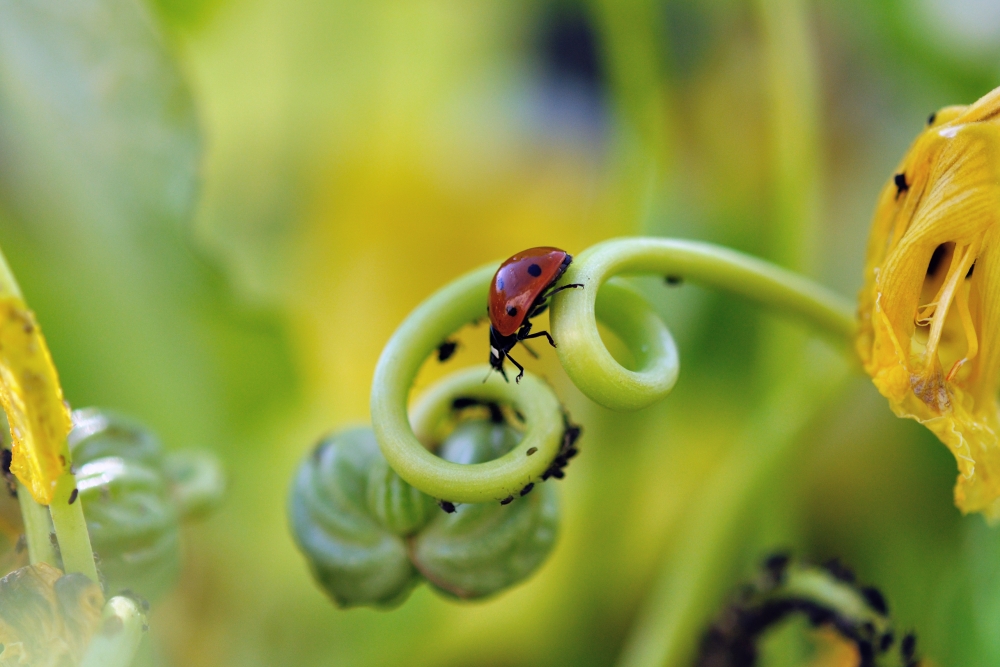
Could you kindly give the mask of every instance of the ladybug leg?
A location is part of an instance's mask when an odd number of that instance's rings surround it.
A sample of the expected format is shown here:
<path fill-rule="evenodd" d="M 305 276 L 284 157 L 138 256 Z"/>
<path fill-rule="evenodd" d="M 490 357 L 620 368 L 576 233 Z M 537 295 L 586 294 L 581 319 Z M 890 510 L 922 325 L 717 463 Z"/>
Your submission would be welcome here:
<path fill-rule="evenodd" d="M 541 331 L 521 337 L 520 340 L 535 338 L 544 336 L 552 347 L 557 347 L 549 332 L 545 331 Z"/>
<path fill-rule="evenodd" d="M 515 379 L 515 383 L 519 383 L 524 374 L 524 370 L 523 366 L 519 363 L 512 357 L 507 353 L 506 357 L 513 365 L 519 369 L 519 372 Z M 506 380 L 506 374 L 505 377 Z"/>
<path fill-rule="evenodd" d="M 529 312 L 528 318 L 532 318 L 543 313 L 547 310 L 549 305 L 547 300 L 543 299 L 539 302 L 536 302 L 535 308 Z"/>
<path fill-rule="evenodd" d="M 555 294 L 561 291 L 567 289 L 582 288 L 585 286 L 582 284 L 568 284 L 556 288 L 552 290 L 546 294 L 546 298 L 550 297 Z"/>

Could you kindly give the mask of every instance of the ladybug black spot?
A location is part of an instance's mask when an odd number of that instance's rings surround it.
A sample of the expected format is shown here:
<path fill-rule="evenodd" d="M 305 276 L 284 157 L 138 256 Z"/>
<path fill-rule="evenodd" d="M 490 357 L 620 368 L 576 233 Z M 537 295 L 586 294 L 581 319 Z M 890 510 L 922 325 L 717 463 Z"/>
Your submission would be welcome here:
<path fill-rule="evenodd" d="M 883 635 L 881 639 L 880 648 L 882 652 L 888 651 L 894 642 L 894 633 L 890 630 Z"/>
<path fill-rule="evenodd" d="M 516 316 L 518 311 L 516 307 L 508 307 L 506 310 L 508 316 L 512 317 Z"/>
<path fill-rule="evenodd" d="M 527 270 L 529 274 L 533 277 L 539 277 L 542 272 L 541 267 L 537 264 L 530 264 Z"/>

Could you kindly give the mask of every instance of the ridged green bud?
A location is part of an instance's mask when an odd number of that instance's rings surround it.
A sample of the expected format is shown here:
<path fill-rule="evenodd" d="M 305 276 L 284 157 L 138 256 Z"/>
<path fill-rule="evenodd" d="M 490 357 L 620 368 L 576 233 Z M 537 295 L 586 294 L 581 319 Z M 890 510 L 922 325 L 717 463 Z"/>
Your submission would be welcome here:
<path fill-rule="evenodd" d="M 352 429 L 326 437 L 300 465 L 291 490 L 289 509 L 292 532 L 318 583 L 340 607 L 362 606 L 390 607 L 400 604 L 424 577 L 445 594 L 463 598 L 477 598 L 493 594 L 526 578 L 543 562 L 557 539 L 558 509 L 555 489 L 543 483 L 538 489 L 514 489 L 505 503 L 461 504 L 451 514 L 439 508 L 436 501 L 408 485 L 387 465 L 370 427 Z M 438 450 L 443 459 L 467 465 L 500 457 L 518 444 L 521 435 L 504 422 L 461 421 Z"/>
<path fill-rule="evenodd" d="M 412 525 L 412 520 L 421 513 L 414 508 L 424 502 L 412 503 L 412 493 L 402 489 L 403 482 L 395 483 L 369 427 L 352 429 L 326 437 L 301 464 L 292 486 L 289 510 L 292 531 L 299 548 L 307 555 L 314 577 L 339 607 L 364 605 L 390 607 L 403 602 L 419 578 L 409 559 L 405 539 L 388 527 Z M 371 511 L 373 505 L 380 509 L 379 513 Z M 398 517 L 394 511 L 404 508 Z"/>
<path fill-rule="evenodd" d="M 99 568 L 109 591 L 132 590 L 149 599 L 156 599 L 174 585 L 180 569 L 180 521 L 187 515 L 205 511 L 221 497 L 223 486 L 221 468 L 216 459 L 208 453 L 181 452 L 166 454 L 154 434 L 137 422 L 114 413 L 95 409 L 74 411 L 74 426 L 69 438 L 77 480 L 78 502 L 82 502 L 93 547 L 99 558 Z"/>
<path fill-rule="evenodd" d="M 504 505 L 497 503 L 461 504 L 453 514 L 441 514 L 414 538 L 411 556 L 418 569 L 434 587 L 447 594 L 466 599 L 488 596 L 524 580 L 545 560 L 555 543 L 559 523 L 558 496 L 553 484 L 539 484 L 521 496 L 522 489 L 512 489 L 513 500 Z M 497 458 L 515 447 L 520 440 L 519 433 L 505 424 L 486 421 L 462 422 L 440 448 L 442 457 L 454 462 L 477 463 Z"/>

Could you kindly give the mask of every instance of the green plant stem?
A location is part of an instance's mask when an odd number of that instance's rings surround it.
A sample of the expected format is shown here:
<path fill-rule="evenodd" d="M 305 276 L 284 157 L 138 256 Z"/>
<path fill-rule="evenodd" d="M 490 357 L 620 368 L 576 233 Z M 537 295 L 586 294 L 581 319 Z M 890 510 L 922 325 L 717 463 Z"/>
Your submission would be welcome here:
<path fill-rule="evenodd" d="M 30 564 L 44 562 L 55 567 L 59 565 L 50 537 L 50 519 L 45 507 L 37 503 L 24 485 L 17 482 L 17 495 L 22 514 Z"/>
<path fill-rule="evenodd" d="M 702 634 L 733 583 L 731 579 L 734 553 L 738 551 L 738 539 L 761 495 L 770 488 L 766 481 L 774 479 L 788 461 L 804 431 L 849 376 L 843 363 L 828 364 L 818 372 L 794 375 L 772 390 L 741 437 L 734 444 L 732 452 L 711 477 L 698 497 L 677 538 L 678 551 L 666 560 L 625 645 L 617 667 L 680 667 L 690 665 Z"/>
<path fill-rule="evenodd" d="M 146 624 L 145 616 L 135 601 L 130 598 L 120 596 L 111 598 L 105 605 L 99 627 L 91 641 L 80 667 L 130 667 L 140 646 Z"/>
<path fill-rule="evenodd" d="M 92 546 L 82 506 L 82 500 L 75 498 L 76 480 L 72 472 L 66 472 L 59 478 L 49 510 L 59 545 L 65 573 L 78 572 L 85 575 L 95 582 L 99 582 Z"/>

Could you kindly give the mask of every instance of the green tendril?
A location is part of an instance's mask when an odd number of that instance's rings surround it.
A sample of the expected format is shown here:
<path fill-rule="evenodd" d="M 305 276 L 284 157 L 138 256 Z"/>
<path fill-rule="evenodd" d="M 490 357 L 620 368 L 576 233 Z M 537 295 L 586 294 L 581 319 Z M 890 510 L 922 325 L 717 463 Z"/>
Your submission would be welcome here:
<path fill-rule="evenodd" d="M 547 385 L 528 374 L 520 384 L 505 384 L 484 365 L 455 375 L 425 398 L 415 413 L 416 434 L 406 413 L 410 389 L 423 362 L 458 328 L 482 318 L 496 265 L 487 265 L 466 274 L 437 292 L 415 310 L 396 331 L 384 350 L 375 371 L 371 404 L 372 421 L 378 442 L 389 464 L 406 481 L 430 496 L 455 502 L 482 502 L 501 498 L 539 478 L 558 451 L 563 428 L 560 404 Z M 612 276 L 644 274 L 673 275 L 752 298 L 766 306 L 798 316 L 841 341 L 850 340 L 856 327 L 851 307 L 845 300 L 799 275 L 741 253 L 702 242 L 651 238 L 607 240 L 579 254 L 561 282 L 583 284 L 583 289 L 564 290 L 553 298 L 551 324 L 561 363 L 580 390 L 597 403 L 616 410 L 636 410 L 662 399 L 672 389 L 678 373 L 678 354 L 670 332 L 639 294 Z M 442 460 L 426 448 L 427 431 L 447 412 L 451 399 L 464 394 L 511 404 L 525 416 L 528 430 L 519 448 L 496 460 L 473 465 L 459 465 Z M 636 370 L 625 368 L 609 354 L 597 329 L 598 318 L 623 340 L 635 359 Z M 543 455 L 529 458 L 524 453 L 534 447 Z"/>
<path fill-rule="evenodd" d="M 519 384 L 508 384 L 491 372 L 488 366 L 477 366 L 449 377 L 419 409 L 420 422 L 429 423 L 444 416 L 454 397 L 466 395 L 508 404 L 524 416 L 528 431 L 517 448 L 495 460 L 467 465 L 452 463 L 438 457 L 423 446 L 411 426 L 407 411 L 409 391 L 422 364 L 446 338 L 463 326 L 484 316 L 489 286 L 497 265 L 488 265 L 465 275 L 439 291 L 415 310 L 396 331 L 384 350 L 375 371 L 371 407 L 373 427 L 385 458 L 401 478 L 430 496 L 452 502 L 475 503 L 502 499 L 531 482 L 538 481 L 558 453 L 564 429 L 561 406 L 550 387 L 533 375 L 526 374 Z M 527 451 L 534 447 L 538 453 L 528 457 Z"/>
<path fill-rule="evenodd" d="M 678 357 L 668 331 L 639 296 L 608 280 L 616 275 L 643 275 L 682 276 L 685 280 L 743 295 L 773 309 L 798 316 L 842 342 L 852 340 L 856 326 L 852 306 L 842 298 L 803 277 L 759 259 L 731 250 L 703 242 L 652 238 L 627 238 L 604 241 L 582 252 L 568 268 L 562 283 L 584 285 L 583 289 L 562 290 L 554 299 L 551 310 L 551 326 L 561 362 L 577 388 L 597 403 L 616 410 L 633 410 L 645 407 L 668 395 L 678 373 Z M 636 359 L 637 371 L 624 368 L 608 352 L 595 325 L 599 318 L 624 341 Z"/>

